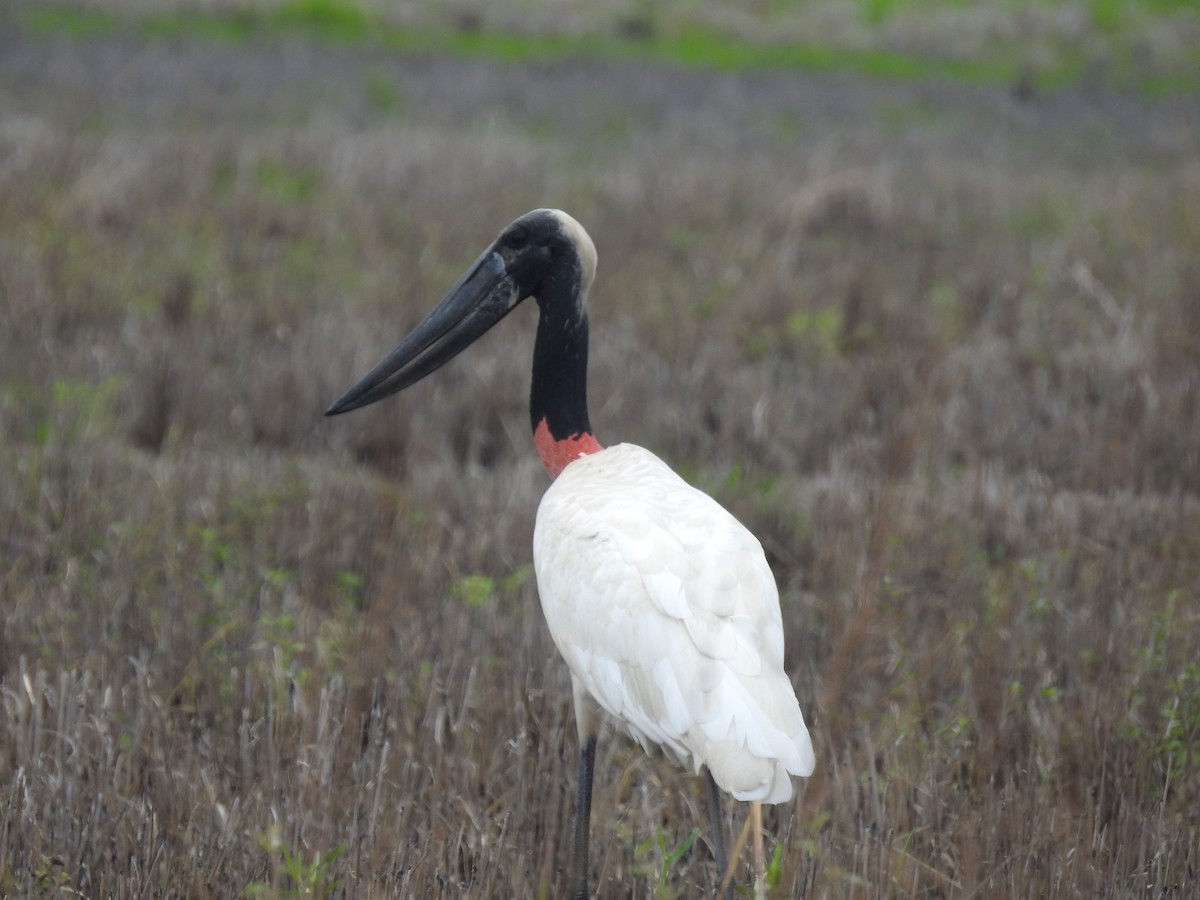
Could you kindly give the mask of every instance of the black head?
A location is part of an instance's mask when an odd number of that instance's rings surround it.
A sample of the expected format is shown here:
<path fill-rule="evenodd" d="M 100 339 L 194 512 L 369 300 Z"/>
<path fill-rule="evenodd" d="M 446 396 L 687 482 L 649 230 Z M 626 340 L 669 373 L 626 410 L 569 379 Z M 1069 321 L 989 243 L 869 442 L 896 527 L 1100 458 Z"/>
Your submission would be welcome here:
<path fill-rule="evenodd" d="M 596 253 L 592 239 L 576 220 L 560 210 L 536 209 L 511 222 L 471 266 L 433 311 L 378 365 L 325 411 L 330 416 L 360 408 L 408 387 L 438 369 L 485 333 L 523 300 L 535 296 L 543 315 L 582 322 L 586 317 L 585 298 L 595 273 Z"/>

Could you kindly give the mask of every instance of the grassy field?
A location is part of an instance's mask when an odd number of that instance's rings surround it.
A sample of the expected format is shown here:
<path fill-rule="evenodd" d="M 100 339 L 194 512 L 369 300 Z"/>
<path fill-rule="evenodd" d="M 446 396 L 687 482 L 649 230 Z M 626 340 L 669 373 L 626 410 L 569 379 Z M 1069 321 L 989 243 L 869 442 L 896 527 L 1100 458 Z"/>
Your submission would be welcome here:
<path fill-rule="evenodd" d="M 819 763 L 792 803 L 766 811 L 772 897 L 1189 897 L 1200 892 L 1200 133 L 1196 61 L 1177 51 L 1200 17 L 1177 3 L 896 3 L 728 4 L 560 4 L 540 32 L 528 4 L 447 17 L 432 6 L 382 22 L 387 5 L 202 3 L 171 21 L 139 4 L 97 0 L 67 12 L 19 5 L 0 11 L 0 801 L 0 895 L 27 897 L 559 897 L 565 892 L 577 749 L 567 677 L 542 621 L 529 559 L 533 514 L 547 482 L 529 439 L 526 407 L 534 309 L 527 308 L 431 382 L 354 416 L 323 420 L 323 408 L 414 324 L 503 225 L 532 206 L 562 206 L 587 226 L 601 254 L 592 304 L 592 419 L 601 440 L 647 445 L 730 508 L 762 539 L 781 589 L 789 670 L 813 732 Z M 600 897 L 699 896 L 715 883 L 707 837 L 676 853 L 706 818 L 700 780 L 612 735 L 600 745 L 593 821 L 595 886 Z M 720 46 L 764 49 L 823 27 L 825 57 L 721 57 Z M 700 29 L 715 48 L 708 64 L 671 43 Z M 366 33 L 318 27 L 348 11 L 366 16 Z M 400 40 L 424 28 L 440 35 L 435 53 Z M 908 59 L 906 75 L 869 60 Z"/>

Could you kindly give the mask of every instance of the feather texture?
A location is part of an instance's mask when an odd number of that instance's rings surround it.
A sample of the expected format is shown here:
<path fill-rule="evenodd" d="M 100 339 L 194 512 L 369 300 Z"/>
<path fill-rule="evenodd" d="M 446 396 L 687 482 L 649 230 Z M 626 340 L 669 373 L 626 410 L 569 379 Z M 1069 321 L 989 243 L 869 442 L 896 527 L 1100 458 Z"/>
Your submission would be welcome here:
<path fill-rule="evenodd" d="M 553 638 L 572 674 L 581 739 L 596 734 L 601 709 L 644 746 L 660 745 L 697 769 L 707 764 L 719 786 L 739 799 L 778 803 L 792 798 L 791 775 L 809 776 L 814 766 L 813 748 L 793 689 L 783 667 L 783 630 L 776 585 L 758 540 L 715 500 L 687 484 L 652 452 L 624 443 L 582 457 L 569 464 L 545 494 L 538 511 L 534 539 L 534 561 L 543 610 Z"/>

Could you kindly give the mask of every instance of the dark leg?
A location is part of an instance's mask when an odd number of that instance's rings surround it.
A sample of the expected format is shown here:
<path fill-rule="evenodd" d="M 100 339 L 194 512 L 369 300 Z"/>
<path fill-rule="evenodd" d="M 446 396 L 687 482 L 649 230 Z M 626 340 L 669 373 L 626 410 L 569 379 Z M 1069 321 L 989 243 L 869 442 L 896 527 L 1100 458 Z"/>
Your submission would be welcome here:
<path fill-rule="evenodd" d="M 714 855 L 718 871 L 718 885 L 726 884 L 724 896 L 728 898 L 732 898 L 732 882 L 726 883 L 726 877 L 728 861 L 724 823 L 722 814 L 720 792 L 709 770 L 705 768 L 704 772 L 707 786 L 711 836 Z"/>
<path fill-rule="evenodd" d="M 573 895 L 574 900 L 588 900 L 589 856 L 588 847 L 590 811 L 596 744 L 596 736 L 591 736 L 581 750 L 574 838 L 574 859 L 576 870 L 576 885 Z"/>

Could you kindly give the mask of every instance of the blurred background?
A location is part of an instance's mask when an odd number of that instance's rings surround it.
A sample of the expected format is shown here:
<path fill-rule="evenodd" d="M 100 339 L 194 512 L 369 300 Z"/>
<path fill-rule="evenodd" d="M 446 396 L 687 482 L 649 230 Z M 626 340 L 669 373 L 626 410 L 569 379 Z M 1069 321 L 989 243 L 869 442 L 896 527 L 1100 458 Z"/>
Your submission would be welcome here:
<path fill-rule="evenodd" d="M 563 207 L 589 229 L 601 257 L 591 301 L 591 418 L 601 442 L 643 444 L 729 508 L 762 540 L 780 586 L 790 674 L 813 733 L 819 763 L 791 803 L 767 810 L 768 894 L 780 897 L 1189 897 L 1200 888 L 1200 11 L 1189 0 L 835 0 L 384 3 L 380 0 L 88 0 L 8 3 L 0 11 L 0 895 L 13 896 L 560 896 L 565 890 L 577 755 L 568 676 L 543 624 L 530 564 L 533 514 L 548 483 L 527 433 L 532 304 L 431 380 L 369 410 L 327 421 L 322 410 L 420 320 L 502 226 L 534 206 Z M 699 896 L 715 885 L 700 780 L 612 735 L 600 745 L 593 816 L 593 883 L 599 897 Z"/>

